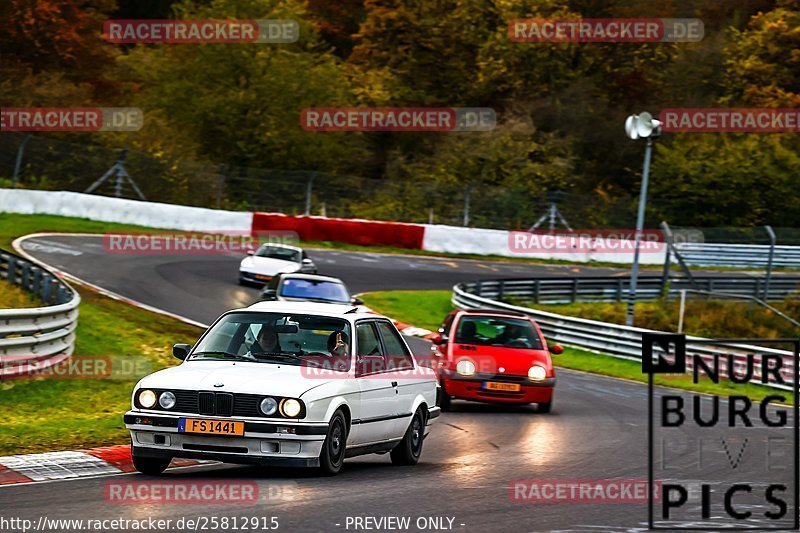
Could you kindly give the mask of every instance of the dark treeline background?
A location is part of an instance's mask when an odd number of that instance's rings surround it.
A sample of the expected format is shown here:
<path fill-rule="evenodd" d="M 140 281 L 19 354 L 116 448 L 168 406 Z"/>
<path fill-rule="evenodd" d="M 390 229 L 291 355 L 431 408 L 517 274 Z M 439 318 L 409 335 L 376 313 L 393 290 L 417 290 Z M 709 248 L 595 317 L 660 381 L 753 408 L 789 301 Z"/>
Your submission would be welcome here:
<path fill-rule="evenodd" d="M 562 211 L 574 226 L 630 225 L 640 181 L 644 145 L 624 136 L 623 121 L 630 113 L 678 107 L 800 107 L 800 0 L 668 0 L 656 2 L 637 0 L 305 0 L 5 0 L 0 8 L 4 30 L 0 36 L 0 102 L 4 106 L 136 106 L 145 110 L 146 126 L 138 133 L 52 134 L 27 156 L 20 186 L 66 188 L 93 181 L 114 156 L 86 162 L 107 148 L 126 146 L 149 164 L 132 173 L 150 199 L 236 208 L 302 210 L 306 177 L 316 170 L 314 208 L 325 202 L 337 215 L 424 221 L 432 208 L 438 222 L 458 219 L 465 189 L 473 190 L 473 226 L 526 227 L 540 216 L 544 198 L 565 198 Z M 774 225 L 800 227 L 800 142 L 795 134 L 674 134 L 663 135 L 654 154 L 648 226 L 664 219 L 680 225 L 719 226 Z M 160 45 L 117 46 L 102 40 L 102 22 L 109 18 L 220 18 L 297 19 L 302 37 L 295 44 Z M 313 106 L 424 106 L 491 107 L 497 111 L 498 128 L 486 133 L 313 133 L 300 128 L 301 109 Z M 706 37 L 699 43 L 618 44 L 540 44 L 511 42 L 506 34 L 509 20 L 527 17 L 574 18 L 643 17 L 702 18 Z M 9 177 L 19 136 L 3 133 L 0 176 Z M 218 168 L 227 168 L 228 180 L 221 192 L 214 176 Z M 298 199 L 289 206 L 280 202 L 294 194 Z"/>

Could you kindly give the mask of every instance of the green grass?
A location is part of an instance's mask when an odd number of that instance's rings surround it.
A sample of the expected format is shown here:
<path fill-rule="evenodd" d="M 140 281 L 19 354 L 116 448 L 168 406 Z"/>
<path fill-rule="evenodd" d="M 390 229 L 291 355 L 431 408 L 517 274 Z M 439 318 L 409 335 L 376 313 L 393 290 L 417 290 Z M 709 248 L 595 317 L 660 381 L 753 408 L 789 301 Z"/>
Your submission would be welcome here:
<path fill-rule="evenodd" d="M 85 219 L 47 215 L 28 215 L 0 213 L 0 247 L 11 251 L 11 242 L 16 238 L 30 233 L 51 232 L 104 233 L 111 231 L 139 231 L 151 229 L 139 226 L 95 221 Z"/>
<path fill-rule="evenodd" d="M 450 300 L 451 292 L 447 290 L 427 290 L 425 291 L 385 291 L 365 293 L 361 296 L 367 306 L 396 320 L 434 331 L 438 329 L 447 313 L 453 309 Z"/>
<path fill-rule="evenodd" d="M 123 379 L 55 379 L 42 377 L 6 380 L 0 384 L 0 455 L 80 448 L 125 443 L 129 438 L 121 417 L 130 407 L 130 395 L 137 378 Z M 201 333 L 200 329 L 168 317 L 133 307 L 90 291 L 80 290 L 82 299 L 75 351 L 76 356 L 109 356 L 137 364 L 142 374 L 179 363 L 170 356 L 173 343 L 193 343 Z"/>
<path fill-rule="evenodd" d="M 18 286 L 12 284 L 0 279 L 0 309 L 6 309 L 17 308 L 15 309 L 37 307 L 42 304 L 38 299 Z"/>
<path fill-rule="evenodd" d="M 452 307 L 450 301 L 451 291 L 383 291 L 364 294 L 363 298 L 367 305 L 376 311 L 398 320 L 429 329 L 436 330 Z M 553 356 L 553 362 L 558 367 L 571 369 L 646 383 L 648 375 L 642 374 L 641 362 L 613 357 L 575 348 L 566 348 L 563 354 Z M 747 395 L 755 401 L 776 393 L 775 389 L 756 385 L 737 385 L 722 381 L 718 384 L 705 380 L 694 383 L 689 375 L 656 376 L 655 384 L 697 392 L 727 395 L 733 393 Z M 789 404 L 792 400 L 785 392 Z"/>

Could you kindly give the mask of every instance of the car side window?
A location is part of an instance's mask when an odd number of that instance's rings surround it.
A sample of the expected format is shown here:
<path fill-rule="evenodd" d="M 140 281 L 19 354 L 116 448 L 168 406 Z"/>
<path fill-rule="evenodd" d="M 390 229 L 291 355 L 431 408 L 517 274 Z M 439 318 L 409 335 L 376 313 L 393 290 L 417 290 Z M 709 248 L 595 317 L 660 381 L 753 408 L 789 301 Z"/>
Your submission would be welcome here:
<path fill-rule="evenodd" d="M 357 336 L 357 355 L 360 357 L 377 355 L 381 356 L 383 355 L 380 342 L 372 322 L 359 323 L 356 328 Z"/>
<path fill-rule="evenodd" d="M 399 335 L 395 328 L 388 323 L 383 321 L 378 321 L 377 326 L 383 341 L 385 349 L 385 356 L 387 360 L 387 367 L 393 370 L 400 370 L 413 368 L 413 361 L 411 355 Z"/>

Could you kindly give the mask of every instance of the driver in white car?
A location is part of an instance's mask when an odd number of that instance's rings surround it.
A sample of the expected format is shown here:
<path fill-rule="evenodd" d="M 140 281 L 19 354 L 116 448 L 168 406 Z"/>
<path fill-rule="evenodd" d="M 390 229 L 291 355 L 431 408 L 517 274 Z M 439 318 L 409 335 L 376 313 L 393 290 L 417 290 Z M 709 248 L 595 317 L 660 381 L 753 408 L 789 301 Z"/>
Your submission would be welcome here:
<path fill-rule="evenodd" d="M 261 328 L 256 339 L 250 347 L 250 353 L 255 355 L 262 354 L 280 353 L 281 351 L 278 335 L 274 327 L 264 324 Z"/>

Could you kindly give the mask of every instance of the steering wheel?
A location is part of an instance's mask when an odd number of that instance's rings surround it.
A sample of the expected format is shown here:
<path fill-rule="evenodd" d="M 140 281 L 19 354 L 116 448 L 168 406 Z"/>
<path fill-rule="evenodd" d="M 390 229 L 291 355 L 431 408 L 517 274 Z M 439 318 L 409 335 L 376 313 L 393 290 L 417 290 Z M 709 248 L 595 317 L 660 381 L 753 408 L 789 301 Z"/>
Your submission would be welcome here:
<path fill-rule="evenodd" d="M 528 342 L 516 339 L 515 339 L 505 344 L 505 346 L 515 348 L 530 348 L 530 346 Z"/>

